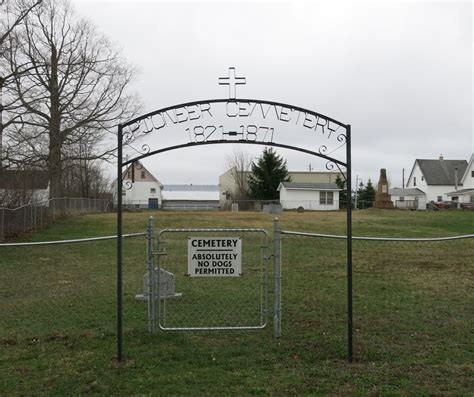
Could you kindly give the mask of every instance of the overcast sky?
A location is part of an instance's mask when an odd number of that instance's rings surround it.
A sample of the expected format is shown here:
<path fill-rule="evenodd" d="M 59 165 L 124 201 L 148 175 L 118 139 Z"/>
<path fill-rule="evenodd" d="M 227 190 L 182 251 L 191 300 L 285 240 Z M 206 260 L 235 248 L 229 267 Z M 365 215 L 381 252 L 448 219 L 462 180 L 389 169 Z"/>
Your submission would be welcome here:
<path fill-rule="evenodd" d="M 144 113 L 176 104 L 203 99 L 228 97 L 227 87 L 219 86 L 216 79 L 227 74 L 228 67 L 235 66 L 237 75 L 246 77 L 247 85 L 237 87 L 237 97 L 262 99 L 290 104 L 313 110 L 352 125 L 352 163 L 354 178 L 357 173 L 365 183 L 369 177 L 377 183 L 380 168 L 386 168 L 393 187 L 402 185 L 402 168 L 409 172 L 416 158 L 438 158 L 441 153 L 445 159 L 468 159 L 473 151 L 472 115 L 473 111 L 473 11 L 471 2 L 310 2 L 288 2 L 275 4 L 267 2 L 138 2 L 73 0 L 77 12 L 93 21 L 139 71 L 133 87 L 142 99 Z M 175 151 L 148 159 L 144 164 L 164 184 L 185 183 L 218 184 L 218 175 L 224 172 L 234 144 Z M 276 149 L 287 159 L 289 170 L 307 170 L 310 163 L 315 170 L 325 170 L 323 163 L 300 153 Z M 253 157 L 260 155 L 262 147 L 246 145 L 242 147 Z"/>

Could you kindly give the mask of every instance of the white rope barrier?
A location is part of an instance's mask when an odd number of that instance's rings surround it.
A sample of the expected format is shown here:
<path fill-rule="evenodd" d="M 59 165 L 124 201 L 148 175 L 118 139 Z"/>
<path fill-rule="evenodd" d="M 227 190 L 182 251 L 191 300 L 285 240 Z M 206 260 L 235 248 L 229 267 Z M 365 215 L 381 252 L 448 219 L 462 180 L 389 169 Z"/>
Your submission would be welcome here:
<path fill-rule="evenodd" d="M 80 239 L 64 240 L 60 240 L 37 242 L 10 243 L 0 244 L 0 247 L 10 247 L 27 246 L 50 245 L 68 244 L 77 243 L 90 242 L 108 240 L 116 239 L 118 237 L 115 235 L 111 236 L 107 236 L 88 238 Z M 146 233 L 141 233 L 124 234 L 123 237 L 134 237 L 145 236 Z"/>
<path fill-rule="evenodd" d="M 439 241 L 458 240 L 463 239 L 474 238 L 474 234 L 470 234 L 466 235 L 454 236 L 449 237 L 427 238 L 407 238 L 385 237 L 357 237 L 353 236 L 352 239 L 355 240 L 385 241 L 411 242 L 422 242 Z M 346 239 L 348 236 L 340 235 L 335 235 L 321 234 L 302 232 L 288 231 L 282 230 L 281 232 L 282 234 L 299 236 L 314 237 L 325 238 L 342 239 Z"/>

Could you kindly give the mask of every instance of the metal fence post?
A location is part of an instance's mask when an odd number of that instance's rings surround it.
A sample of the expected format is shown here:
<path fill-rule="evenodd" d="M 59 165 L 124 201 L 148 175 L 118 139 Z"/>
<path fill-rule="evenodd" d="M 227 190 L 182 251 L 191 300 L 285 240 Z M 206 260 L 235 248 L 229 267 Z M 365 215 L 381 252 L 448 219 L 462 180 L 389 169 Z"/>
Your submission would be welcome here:
<path fill-rule="evenodd" d="M 148 306 L 149 328 L 149 333 L 155 333 L 155 323 L 156 315 L 155 304 L 156 300 L 155 279 L 155 274 L 153 252 L 153 244 L 154 222 L 154 218 L 150 216 L 147 228 L 147 232 L 146 236 L 147 240 L 147 259 L 148 281 Z"/>
<path fill-rule="evenodd" d="M 2 219 L 0 233 L 0 240 L 3 240 L 4 238 L 4 225 L 5 221 L 4 223 L 5 217 L 5 211 L 6 210 L 2 209 Z"/>
<path fill-rule="evenodd" d="M 274 218 L 274 270 L 273 268 L 274 275 L 274 308 L 273 315 L 274 333 L 274 337 L 277 338 L 281 336 L 281 233 L 279 227 L 279 222 L 278 218 Z"/>
<path fill-rule="evenodd" d="M 122 131 L 122 125 L 119 123 L 117 137 L 118 141 L 117 152 L 117 229 L 117 360 L 122 363 L 123 357 L 123 225 L 122 202 L 122 170 L 123 166 L 122 149 L 122 140 L 123 136 Z"/>
<path fill-rule="evenodd" d="M 348 327 L 347 331 L 348 347 L 348 361 L 353 362 L 353 278 L 352 247 L 352 201 L 351 197 L 352 191 L 352 185 L 351 148 L 351 126 L 347 124 L 346 137 L 346 185 L 347 199 L 348 199 L 346 228 L 347 230 L 347 306 L 347 321 Z"/>

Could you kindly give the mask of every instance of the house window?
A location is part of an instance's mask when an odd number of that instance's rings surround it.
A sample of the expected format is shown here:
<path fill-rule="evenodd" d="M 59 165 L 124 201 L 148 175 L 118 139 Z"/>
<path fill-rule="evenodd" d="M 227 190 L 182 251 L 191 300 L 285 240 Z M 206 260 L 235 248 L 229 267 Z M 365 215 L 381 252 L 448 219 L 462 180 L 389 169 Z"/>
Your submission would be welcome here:
<path fill-rule="evenodd" d="M 156 188 L 151 188 L 150 190 L 150 194 L 155 194 L 156 192 Z"/>
<path fill-rule="evenodd" d="M 413 180 L 413 186 L 416 186 L 416 177 L 414 177 Z"/>
<path fill-rule="evenodd" d="M 144 179 L 145 179 L 145 171 L 141 171 L 141 178 Z"/>
<path fill-rule="evenodd" d="M 421 180 L 424 181 L 424 176 L 421 176 Z"/>
<path fill-rule="evenodd" d="M 333 203 L 333 192 L 320 192 L 320 204 L 323 205 L 332 205 Z"/>
<path fill-rule="evenodd" d="M 474 203 L 474 195 L 470 195 L 470 202 L 473 203 Z"/>
<path fill-rule="evenodd" d="M 452 199 L 452 201 L 459 201 L 459 197 L 457 196 L 453 196 Z"/>
<path fill-rule="evenodd" d="M 404 196 L 400 196 L 399 201 L 403 202 L 404 200 L 405 202 Z"/>
<path fill-rule="evenodd" d="M 122 189 L 122 196 L 126 196 L 126 190 L 124 189 Z"/>
<path fill-rule="evenodd" d="M 471 173 L 471 177 L 473 177 L 474 179 L 474 170 L 472 170 Z"/>
<path fill-rule="evenodd" d="M 437 201 L 440 202 L 442 201 L 442 196 L 437 196 Z"/>
<path fill-rule="evenodd" d="M 132 173 L 130 169 L 127 173 L 127 176 L 130 180 L 132 177 Z"/>

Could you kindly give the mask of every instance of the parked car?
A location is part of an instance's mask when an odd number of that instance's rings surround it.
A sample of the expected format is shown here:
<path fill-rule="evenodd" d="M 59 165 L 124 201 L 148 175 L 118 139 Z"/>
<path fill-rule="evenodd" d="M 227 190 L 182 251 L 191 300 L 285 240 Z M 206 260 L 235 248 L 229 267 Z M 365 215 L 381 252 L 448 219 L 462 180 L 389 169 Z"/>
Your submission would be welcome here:
<path fill-rule="evenodd" d="M 453 201 L 441 201 L 434 203 L 434 206 L 439 209 L 448 209 L 457 208 L 457 202 Z"/>

